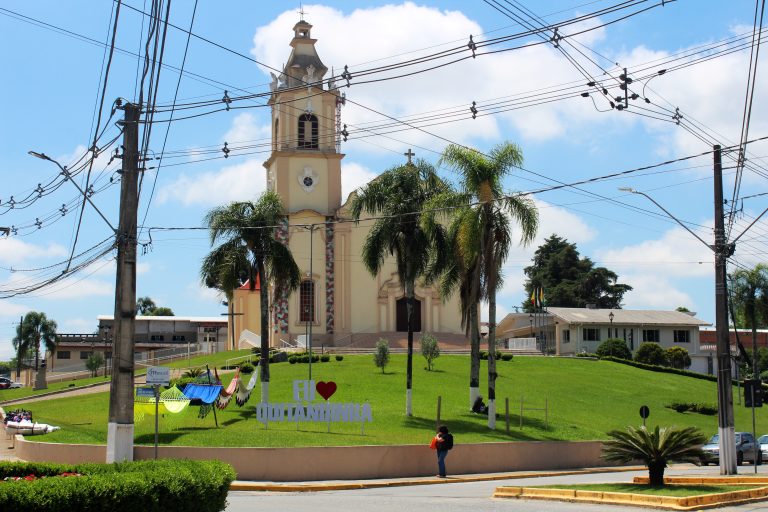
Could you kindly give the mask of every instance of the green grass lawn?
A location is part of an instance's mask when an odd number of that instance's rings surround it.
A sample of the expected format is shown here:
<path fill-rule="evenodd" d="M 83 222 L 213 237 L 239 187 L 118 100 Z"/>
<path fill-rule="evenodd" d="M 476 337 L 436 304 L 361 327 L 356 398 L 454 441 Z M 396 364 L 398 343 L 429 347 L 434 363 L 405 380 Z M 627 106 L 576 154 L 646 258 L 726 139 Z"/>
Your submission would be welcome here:
<path fill-rule="evenodd" d="M 669 485 L 661 487 L 638 484 L 626 483 L 608 483 L 604 484 L 587 484 L 537 486 L 538 488 L 561 489 L 573 489 L 586 491 L 613 492 L 651 495 L 675 497 L 699 496 L 701 495 L 723 493 L 754 488 L 758 486 L 742 485 Z"/>
<path fill-rule="evenodd" d="M 499 419 L 496 431 L 488 431 L 485 417 L 468 412 L 469 356 L 447 355 L 438 358 L 436 370 L 426 372 L 424 358 L 414 357 L 413 400 L 413 417 L 405 417 L 405 355 L 394 355 L 385 375 L 374 366 L 371 355 L 359 355 L 312 365 L 314 381 L 335 381 L 339 387 L 331 402 L 370 402 L 373 412 L 373 424 L 366 424 L 363 436 L 359 424 L 333 424 L 328 434 L 326 424 L 271 423 L 267 429 L 255 419 L 254 407 L 259 401 L 259 385 L 247 405 L 241 408 L 232 401 L 227 409 L 217 412 L 220 428 L 215 428 L 213 413 L 204 419 L 197 419 L 198 407 L 190 407 L 183 414 L 166 416 L 160 420 L 160 440 L 162 444 L 201 446 L 302 446 L 412 444 L 427 444 L 434 429 L 438 394 L 442 399 L 442 419 L 456 435 L 456 443 L 522 440 L 605 440 L 607 431 L 641 423 L 638 411 L 642 404 L 650 407 L 649 425 L 695 425 L 708 436 L 717 431 L 717 417 L 690 413 L 678 413 L 663 406 L 673 401 L 716 402 L 716 383 L 677 375 L 652 372 L 605 361 L 547 357 L 519 357 L 511 361 L 499 361 L 497 386 L 498 412 L 504 415 L 504 397 L 510 400 L 511 432 L 506 435 L 504 418 Z M 105 443 L 109 394 L 101 393 L 25 404 L 25 408 L 32 410 L 36 420 L 62 426 L 61 430 L 46 436 L 44 440 L 54 442 Z M 307 364 L 271 364 L 270 402 L 292 402 L 292 380 L 307 378 Z M 148 416 L 136 425 L 136 441 L 140 444 L 152 444 L 154 417 Z M 527 407 L 542 408 L 546 399 L 549 404 L 549 424 L 545 427 L 543 410 L 526 412 L 524 427 L 518 428 L 521 395 Z M 751 430 L 750 410 L 735 405 L 736 430 Z M 768 432 L 768 408 L 757 409 L 758 435 Z M 487 368 L 484 360 L 481 369 L 481 390 L 485 397 Z M 233 377 L 223 376 L 225 385 Z"/>
<path fill-rule="evenodd" d="M 31 387 L 27 387 L 14 389 L 6 389 L 0 390 L 0 405 L 4 401 L 34 396 L 64 389 L 70 389 L 96 383 L 102 383 L 109 382 L 109 378 L 102 376 L 101 377 L 73 379 L 49 384 L 47 389 L 39 390 L 35 390 Z M 223 366 L 227 360 L 251 354 L 251 350 L 241 350 L 237 351 L 220 352 L 215 354 L 191 357 L 189 360 L 184 358 L 163 365 L 173 368 L 184 369 L 190 367 L 204 366 L 207 363 L 211 368 Z M 146 374 L 146 369 L 140 366 L 136 371 L 137 376 Z"/>

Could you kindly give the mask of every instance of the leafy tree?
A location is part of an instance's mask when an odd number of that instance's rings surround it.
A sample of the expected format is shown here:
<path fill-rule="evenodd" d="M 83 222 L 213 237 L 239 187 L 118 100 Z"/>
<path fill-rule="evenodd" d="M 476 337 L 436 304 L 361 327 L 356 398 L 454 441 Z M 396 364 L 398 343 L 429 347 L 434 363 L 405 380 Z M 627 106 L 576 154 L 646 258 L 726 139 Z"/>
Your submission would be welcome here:
<path fill-rule="evenodd" d="M 49 320 L 44 312 L 39 312 L 31 311 L 25 315 L 20 325 L 16 326 L 16 335 L 12 341 L 13 345 L 17 352 L 17 379 L 20 373 L 21 362 L 30 352 L 34 354 L 35 360 L 35 371 L 39 369 L 40 348 L 41 341 L 44 344 L 46 351 L 51 353 L 55 352 L 57 335 L 56 333 L 57 325 L 55 321 Z"/>
<path fill-rule="evenodd" d="M 92 377 L 96 377 L 98 370 L 104 363 L 104 358 L 100 352 L 94 352 L 89 355 L 86 361 L 86 367 L 91 373 Z"/>
<path fill-rule="evenodd" d="M 622 359 L 631 360 L 632 356 L 631 352 L 623 339 L 614 338 L 610 338 L 600 344 L 596 350 L 596 355 L 600 357 L 604 357 L 608 356 Z"/>
<path fill-rule="evenodd" d="M 635 355 L 635 361 L 647 364 L 661 366 L 667 366 L 668 363 L 664 349 L 657 343 L 651 342 L 642 342 L 640 345 Z"/>
<path fill-rule="evenodd" d="M 376 367 L 381 368 L 382 373 L 385 373 L 385 369 L 388 364 L 390 360 L 390 351 L 388 341 L 384 339 L 380 339 L 376 345 L 376 351 L 374 354 L 374 363 Z"/>
<path fill-rule="evenodd" d="M 680 312 L 689 313 L 690 311 L 687 307 L 681 306 L 680 306 L 676 308 L 676 311 Z"/>
<path fill-rule="evenodd" d="M 427 362 L 427 367 L 428 371 L 432 371 L 434 360 L 440 356 L 440 351 L 437 339 L 432 335 L 427 333 L 420 337 L 421 352 Z"/>
<path fill-rule="evenodd" d="M 676 346 L 665 349 L 665 356 L 668 363 L 671 367 L 678 369 L 687 369 L 691 364 L 691 359 L 689 355 L 688 350 L 682 347 Z"/>
<path fill-rule="evenodd" d="M 0 375 L 2 375 L 6 374 L 10 375 L 10 373 L 12 368 L 12 364 L 9 362 L 0 362 Z"/>
<path fill-rule="evenodd" d="M 495 428 L 496 336 L 496 294 L 503 281 L 502 267 L 513 244 L 513 224 L 517 225 L 521 245 L 528 245 L 535 237 L 538 227 L 538 213 L 532 200 L 528 197 L 509 193 L 505 189 L 504 179 L 511 174 L 514 167 L 522 164 L 523 159 L 520 147 L 505 141 L 492 148 L 488 155 L 467 147 L 453 144 L 447 146 L 440 162 L 459 172 L 459 189 L 452 201 L 459 208 L 452 222 L 453 240 L 459 245 L 455 253 L 463 262 L 458 266 L 471 273 L 456 282 L 467 285 L 464 306 L 476 310 L 483 298 L 488 301 L 488 346 L 489 350 L 488 375 L 488 390 L 489 428 Z M 479 325 L 471 326 L 470 407 L 479 394 Z M 463 312 L 461 316 L 477 324 L 479 319 L 475 313 Z"/>
<path fill-rule="evenodd" d="M 275 227 L 284 219 L 284 208 L 279 196 L 275 192 L 267 191 L 262 194 L 256 202 L 235 202 L 211 210 L 204 219 L 209 228 L 211 246 L 219 243 L 204 260 L 201 274 L 206 285 L 222 286 L 234 283 L 235 274 L 225 269 L 228 263 L 233 261 L 242 266 L 249 280 L 251 290 L 255 290 L 256 281 L 260 282 L 261 346 L 261 358 L 262 402 L 269 402 L 269 325 L 269 286 L 273 286 L 274 296 L 279 297 L 297 288 L 301 279 L 300 271 L 288 247 L 275 238 Z M 235 271 L 240 269 L 235 265 Z"/>
<path fill-rule="evenodd" d="M 137 315 L 146 315 L 157 307 L 156 304 L 149 296 L 138 298 L 136 305 Z"/>
<path fill-rule="evenodd" d="M 609 309 L 620 309 L 624 294 L 633 288 L 627 284 L 618 284 L 618 274 L 604 267 L 596 267 L 588 257 L 581 258 L 575 243 L 570 243 L 565 239 L 553 234 L 535 251 L 532 265 L 525 268 L 524 272 L 527 278 L 525 283 L 526 297 L 530 297 L 536 289 L 545 289 L 547 304 L 560 307 L 584 307 L 588 304 L 595 304 L 598 308 Z M 531 312 L 534 306 L 526 299 L 522 305 L 526 312 Z"/>
<path fill-rule="evenodd" d="M 625 431 L 617 430 L 610 431 L 607 435 L 611 438 L 603 444 L 603 458 L 609 461 L 627 463 L 636 460 L 642 460 L 649 470 L 649 486 L 664 486 L 664 472 L 669 462 L 699 462 L 704 454 L 700 447 L 706 442 L 706 438 L 696 427 L 674 428 L 676 427 L 661 428 L 657 425 L 653 431 L 649 431 L 645 426 L 638 428 L 630 426 Z"/>
<path fill-rule="evenodd" d="M 165 307 L 157 307 L 149 312 L 147 316 L 175 316 L 174 313 L 171 308 Z"/>
<path fill-rule="evenodd" d="M 768 265 L 758 263 L 753 269 L 739 269 L 730 275 L 730 281 L 732 308 L 735 317 L 733 321 L 737 327 L 750 328 L 752 332 L 753 349 L 752 354 L 752 371 L 754 375 L 759 375 L 759 370 L 757 363 L 758 358 L 757 347 L 757 329 L 768 325 Z"/>
<path fill-rule="evenodd" d="M 362 257 L 364 265 L 374 277 L 383 269 L 387 255 L 394 257 L 399 280 L 406 299 L 408 332 L 407 338 L 406 399 L 406 415 L 412 416 L 412 404 L 413 316 L 416 280 L 426 275 L 432 254 L 444 251 L 445 230 L 440 226 L 427 230 L 422 226 L 420 212 L 434 197 L 446 191 L 448 186 L 437 176 L 434 168 L 426 162 L 419 160 L 415 164 L 411 163 L 389 169 L 358 191 L 351 204 L 352 217 L 358 222 L 364 211 L 380 217 L 373 225 L 364 243 Z"/>

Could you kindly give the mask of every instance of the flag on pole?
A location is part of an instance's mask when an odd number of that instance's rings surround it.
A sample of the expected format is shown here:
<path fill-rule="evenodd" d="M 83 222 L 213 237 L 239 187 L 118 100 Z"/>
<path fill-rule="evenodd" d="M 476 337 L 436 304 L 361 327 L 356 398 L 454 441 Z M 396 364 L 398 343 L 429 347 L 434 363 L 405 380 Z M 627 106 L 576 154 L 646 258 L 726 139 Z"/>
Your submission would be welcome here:
<path fill-rule="evenodd" d="M 544 292 L 543 291 L 543 287 L 539 289 L 539 304 L 540 306 L 544 306 L 545 302 Z"/>
<path fill-rule="evenodd" d="M 536 297 L 537 293 L 535 287 L 532 292 L 531 298 L 531 302 L 534 307 L 536 306 Z"/>

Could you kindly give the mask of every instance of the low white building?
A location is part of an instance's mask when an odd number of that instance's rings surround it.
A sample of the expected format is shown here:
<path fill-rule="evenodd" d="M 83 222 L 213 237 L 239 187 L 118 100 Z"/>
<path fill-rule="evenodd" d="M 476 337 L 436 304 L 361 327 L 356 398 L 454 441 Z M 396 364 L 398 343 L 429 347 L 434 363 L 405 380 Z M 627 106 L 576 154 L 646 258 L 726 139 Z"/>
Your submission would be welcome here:
<path fill-rule="evenodd" d="M 697 318 L 693 314 L 674 311 L 663 311 L 550 307 L 541 313 L 509 313 L 497 326 L 497 338 L 504 341 L 509 348 L 525 349 L 560 355 L 574 355 L 580 353 L 594 353 L 600 344 L 610 338 L 623 339 L 634 354 L 642 342 L 655 342 L 666 348 L 681 346 L 687 350 L 692 360 L 690 370 L 704 373 L 708 372 L 707 355 L 700 350 L 699 327 L 712 325 Z"/>

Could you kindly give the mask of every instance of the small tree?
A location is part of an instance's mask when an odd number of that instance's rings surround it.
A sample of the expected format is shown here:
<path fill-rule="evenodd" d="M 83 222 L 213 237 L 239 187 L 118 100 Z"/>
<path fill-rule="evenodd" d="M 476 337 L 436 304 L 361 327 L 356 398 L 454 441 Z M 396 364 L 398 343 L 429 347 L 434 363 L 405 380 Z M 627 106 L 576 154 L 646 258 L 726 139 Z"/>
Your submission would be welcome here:
<path fill-rule="evenodd" d="M 687 369 L 691 364 L 691 359 L 687 350 L 682 347 L 677 346 L 666 349 L 665 355 L 670 366 L 677 369 Z"/>
<path fill-rule="evenodd" d="M 381 368 L 383 374 L 385 372 L 385 368 L 389 362 L 390 358 L 390 351 L 388 341 L 382 338 L 376 343 L 376 351 L 374 354 L 374 362 L 377 367 Z"/>
<path fill-rule="evenodd" d="M 99 368 L 101 368 L 104 363 L 104 358 L 100 352 L 92 352 L 88 357 L 86 361 L 86 367 L 91 373 L 92 377 L 96 377 Z"/>
<path fill-rule="evenodd" d="M 664 349 L 657 343 L 653 342 L 642 342 L 640 345 L 635 355 L 635 361 L 642 363 L 653 365 L 664 366 L 668 365 L 668 363 Z"/>
<path fill-rule="evenodd" d="M 632 355 L 624 340 L 616 338 L 609 338 L 598 346 L 596 353 L 599 357 L 607 357 L 607 356 L 630 360 L 632 359 Z"/>
<path fill-rule="evenodd" d="M 643 461 L 649 470 L 649 485 L 654 486 L 664 486 L 664 470 L 669 462 L 699 462 L 703 454 L 701 447 L 706 441 L 706 437 L 695 427 L 688 427 L 680 429 L 675 427 L 663 428 L 656 426 L 653 431 L 649 431 L 645 426 L 638 428 L 630 426 L 625 431 L 615 430 L 607 433 L 611 439 L 604 443 L 602 458 L 610 461 L 626 463 L 639 459 Z"/>
<path fill-rule="evenodd" d="M 440 351 L 437 340 L 433 335 L 427 333 L 420 337 L 421 351 L 427 362 L 427 367 L 428 371 L 432 371 L 434 360 L 440 356 Z"/>

